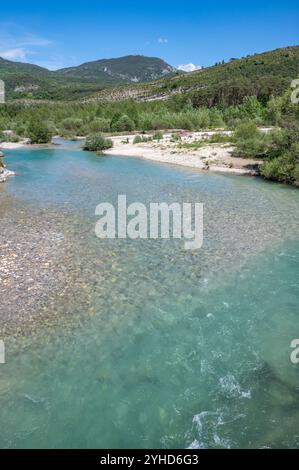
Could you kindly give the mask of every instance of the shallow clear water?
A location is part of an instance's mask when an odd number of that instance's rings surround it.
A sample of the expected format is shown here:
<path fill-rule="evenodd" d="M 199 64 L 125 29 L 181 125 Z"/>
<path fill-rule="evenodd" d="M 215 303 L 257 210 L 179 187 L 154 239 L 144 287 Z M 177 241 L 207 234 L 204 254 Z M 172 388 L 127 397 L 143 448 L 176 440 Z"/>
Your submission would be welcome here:
<path fill-rule="evenodd" d="M 297 190 L 248 178 L 208 174 L 134 159 L 102 157 L 80 151 L 77 145 L 65 144 L 65 148 L 46 150 L 19 150 L 8 153 L 7 165 L 18 173 L 16 177 L 0 188 L 2 243 L 20 247 L 17 257 L 23 269 L 21 279 L 6 285 L 6 294 L 1 306 L 2 320 L 9 311 L 8 320 L 19 315 L 26 327 L 35 319 L 41 328 L 24 338 L 6 339 L 6 364 L 0 367 L 0 447 L 143 448 L 295 447 L 299 447 L 299 367 L 290 362 L 290 342 L 299 335 L 299 194 Z M 197 252 L 185 252 L 181 241 L 99 241 L 94 235 L 95 207 L 100 201 L 116 202 L 118 194 L 127 194 L 128 201 L 153 202 L 204 202 L 204 247 Z M 32 280 L 32 284 L 21 283 L 25 271 Z M 22 317 L 30 311 L 30 319 Z"/>

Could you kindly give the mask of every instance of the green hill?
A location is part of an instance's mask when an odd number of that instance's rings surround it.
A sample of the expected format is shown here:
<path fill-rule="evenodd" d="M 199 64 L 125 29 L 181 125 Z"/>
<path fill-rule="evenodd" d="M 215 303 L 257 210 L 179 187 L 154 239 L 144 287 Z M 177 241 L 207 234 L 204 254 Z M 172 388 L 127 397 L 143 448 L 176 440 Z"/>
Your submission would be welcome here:
<path fill-rule="evenodd" d="M 62 69 L 55 72 L 33 65 L 8 61 L 0 58 L 0 79 L 4 80 L 6 84 L 7 99 L 60 100 L 91 102 L 104 101 L 122 101 L 129 98 L 140 101 L 166 100 L 173 96 L 182 96 L 190 98 L 194 107 L 222 105 L 232 105 L 242 103 L 245 96 L 257 96 L 260 101 L 265 102 L 272 96 L 279 96 L 289 87 L 292 80 L 297 77 L 299 70 L 299 46 L 293 46 L 237 59 L 189 73 L 180 73 L 161 59 L 141 56 L 128 56 L 116 59 L 107 59 L 86 63 L 76 67 Z"/>
<path fill-rule="evenodd" d="M 116 86 L 121 84 L 148 81 L 156 79 L 172 73 L 176 70 L 161 59 L 141 56 L 129 56 L 121 58 L 101 60 L 80 65 L 81 66 L 54 71 L 50 71 L 44 68 L 38 66 L 25 63 L 13 62 L 0 58 L 0 79 L 4 80 L 6 85 L 7 99 L 25 99 L 74 100 L 89 94 L 92 94 L 101 90 L 106 87 Z"/>
<path fill-rule="evenodd" d="M 147 57 L 139 55 L 132 55 L 114 59 L 106 59 L 85 63 L 77 67 L 62 69 L 57 72 L 60 76 L 87 78 L 95 81 L 100 80 L 114 82 L 131 82 L 135 83 L 155 80 L 164 76 L 174 73 L 176 70 L 161 59 L 152 57 Z"/>
<path fill-rule="evenodd" d="M 140 101 L 164 100 L 174 95 L 188 94 L 195 107 L 201 106 L 228 105 L 241 103 L 245 96 L 256 96 L 262 101 L 267 101 L 271 95 L 280 95 L 289 87 L 292 80 L 299 74 L 299 46 L 293 46 L 250 56 L 238 60 L 234 59 L 227 63 L 223 63 L 197 71 L 186 74 L 178 74 L 149 83 L 118 87 L 100 92 L 91 97 L 87 97 L 87 100 L 120 101 L 130 98 Z"/>

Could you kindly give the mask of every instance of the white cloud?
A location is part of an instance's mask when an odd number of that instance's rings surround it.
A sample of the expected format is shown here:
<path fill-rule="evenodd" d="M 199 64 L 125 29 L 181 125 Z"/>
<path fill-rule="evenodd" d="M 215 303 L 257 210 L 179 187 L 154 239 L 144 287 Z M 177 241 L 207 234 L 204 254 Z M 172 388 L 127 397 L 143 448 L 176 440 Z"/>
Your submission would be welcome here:
<path fill-rule="evenodd" d="M 177 69 L 183 71 L 187 72 L 191 72 L 202 69 L 202 66 L 193 64 L 194 63 L 190 63 L 188 64 L 182 64 L 177 66 Z"/>
<path fill-rule="evenodd" d="M 26 50 L 23 48 L 14 48 L 3 51 L 0 51 L 0 57 L 1 57 L 8 60 L 26 60 Z"/>
<path fill-rule="evenodd" d="M 32 56 L 41 54 L 43 48 L 53 45 L 53 41 L 27 31 L 26 29 L 12 23 L 0 22 L 0 56 L 8 60 L 25 61 L 25 62 L 30 61 Z"/>
<path fill-rule="evenodd" d="M 166 44 L 170 41 L 166 38 L 161 38 L 161 36 L 158 40 L 158 43 L 161 44 Z"/>

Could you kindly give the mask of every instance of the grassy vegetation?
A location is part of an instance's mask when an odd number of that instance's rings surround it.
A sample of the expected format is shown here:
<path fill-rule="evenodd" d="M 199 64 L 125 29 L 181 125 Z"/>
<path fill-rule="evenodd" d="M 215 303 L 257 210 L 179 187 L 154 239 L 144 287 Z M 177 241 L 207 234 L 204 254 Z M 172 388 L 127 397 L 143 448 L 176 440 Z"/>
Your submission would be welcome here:
<path fill-rule="evenodd" d="M 264 178 L 285 183 L 299 185 L 299 108 L 298 104 L 292 104 L 288 92 L 283 97 L 271 100 L 267 107 L 269 121 L 276 126 L 272 131 L 265 134 L 258 129 L 253 121 L 244 122 L 237 125 L 234 135 L 234 141 L 236 146 L 235 155 L 247 158 L 257 158 L 264 161 L 260 169 L 260 173 Z M 273 108 L 276 111 L 273 116 Z"/>
<path fill-rule="evenodd" d="M 183 143 L 179 143 L 178 146 L 179 149 L 186 149 L 197 150 L 203 147 L 206 143 L 206 141 L 202 140 L 196 140 L 194 141 L 189 143 L 187 142 Z"/>
<path fill-rule="evenodd" d="M 27 133 L 28 124 L 35 118 L 49 126 L 53 131 L 67 137 L 78 135 L 85 135 L 96 132 L 123 132 L 174 129 L 200 130 L 209 128 L 232 127 L 239 121 L 252 118 L 255 111 L 251 108 L 257 107 L 256 122 L 261 123 L 265 121 L 267 117 L 266 107 L 261 105 L 256 98 L 245 99 L 243 104 L 226 108 L 193 108 L 189 100 L 182 100 L 179 107 L 176 97 L 164 102 L 153 102 L 137 103 L 131 99 L 118 103 L 68 103 L 62 102 L 42 104 L 33 103 L 27 104 L 9 102 L 5 105 L 0 105 L 0 130 L 9 129 L 13 130 L 22 137 Z"/>
<path fill-rule="evenodd" d="M 153 138 L 149 136 L 140 135 L 136 135 L 134 138 L 133 143 L 134 144 L 144 143 L 149 142 L 153 140 Z"/>
<path fill-rule="evenodd" d="M 152 138 L 154 140 L 158 141 L 162 140 L 164 136 L 162 132 L 160 131 L 156 131 L 158 132 L 155 132 Z"/>
<path fill-rule="evenodd" d="M 105 150 L 107 150 L 113 147 L 113 143 L 111 139 L 106 138 L 100 135 L 91 135 L 86 138 L 85 144 L 84 142 L 83 147 L 83 149 L 89 151 L 97 152 L 101 152 Z"/>

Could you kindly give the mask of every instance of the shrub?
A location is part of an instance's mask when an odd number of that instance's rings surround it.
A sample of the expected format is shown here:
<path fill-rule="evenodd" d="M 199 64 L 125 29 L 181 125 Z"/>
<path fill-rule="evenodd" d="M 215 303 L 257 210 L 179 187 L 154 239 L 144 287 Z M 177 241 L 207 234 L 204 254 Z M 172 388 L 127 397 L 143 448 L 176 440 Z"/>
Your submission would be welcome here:
<path fill-rule="evenodd" d="M 194 140 L 193 142 L 185 143 L 180 143 L 177 148 L 197 150 L 201 148 L 205 145 L 205 141 L 203 140 Z"/>
<path fill-rule="evenodd" d="M 119 117 L 119 119 L 112 123 L 111 124 L 111 130 L 114 132 L 130 132 L 134 130 L 135 126 L 134 122 L 130 117 L 126 115 L 123 115 Z"/>
<path fill-rule="evenodd" d="M 262 176 L 268 179 L 290 184 L 294 183 L 298 177 L 297 170 L 297 166 L 294 157 L 290 152 L 286 152 L 286 153 L 272 160 L 266 161 L 262 166 L 260 171 Z"/>
<path fill-rule="evenodd" d="M 47 121 L 45 121 L 45 124 L 51 133 L 53 137 L 57 132 L 57 129 L 55 123 L 51 120 Z"/>
<path fill-rule="evenodd" d="M 252 119 L 254 120 L 257 118 L 262 120 L 265 114 L 265 111 L 263 105 L 261 104 L 256 96 L 248 96 L 244 98 L 243 105 L 241 105 L 242 109 L 242 110 L 248 119 Z"/>
<path fill-rule="evenodd" d="M 188 115 L 195 129 L 204 129 L 209 127 L 210 125 L 210 110 L 206 108 L 200 108 L 202 109 L 198 109 L 195 113 L 189 113 Z"/>
<path fill-rule="evenodd" d="M 234 140 L 236 145 L 236 149 L 234 153 L 235 156 L 239 156 L 245 158 L 264 158 L 267 154 L 267 136 L 257 129 L 256 124 L 252 121 L 247 122 L 242 122 L 237 125 L 234 135 Z"/>
<path fill-rule="evenodd" d="M 143 140 L 142 136 L 138 135 L 137 134 L 134 138 L 133 143 L 134 144 L 142 143 L 143 141 Z"/>
<path fill-rule="evenodd" d="M 88 136 L 84 144 L 83 145 L 83 149 L 89 151 L 100 152 L 109 149 L 113 147 L 113 143 L 111 139 L 104 138 L 103 136 L 99 135 L 92 135 Z"/>
<path fill-rule="evenodd" d="M 83 120 L 78 118 L 66 118 L 61 122 L 61 126 L 63 131 L 67 131 L 72 132 L 78 135 L 84 133 L 83 130 Z"/>
<path fill-rule="evenodd" d="M 218 109 L 214 108 L 213 107 L 210 111 L 210 126 L 216 128 L 225 127 L 225 124 L 222 113 Z"/>
<path fill-rule="evenodd" d="M 90 131 L 94 133 L 101 132 L 109 132 L 110 130 L 110 122 L 108 119 L 102 118 L 97 118 L 92 121 L 89 126 Z"/>
<path fill-rule="evenodd" d="M 236 127 L 235 131 L 234 136 L 237 141 L 244 140 L 252 139 L 257 137 L 260 135 L 260 131 L 257 128 L 256 124 L 252 121 L 248 121 L 244 122 L 240 122 Z"/>
<path fill-rule="evenodd" d="M 160 131 L 159 131 L 155 133 L 152 138 L 154 139 L 152 140 L 158 140 L 158 141 L 162 140 L 164 136 L 162 132 Z"/>
<path fill-rule="evenodd" d="M 32 120 L 29 124 L 27 131 L 28 136 L 30 139 L 31 143 L 35 144 L 39 144 L 48 143 L 50 142 L 53 135 L 51 131 L 47 125 L 42 121 L 35 119 L 37 120 Z"/>
<path fill-rule="evenodd" d="M 228 143 L 232 142 L 232 137 L 226 134 L 216 133 L 208 137 L 208 139 L 207 142 L 212 143 Z"/>
<path fill-rule="evenodd" d="M 236 150 L 233 152 L 234 156 L 237 156 L 245 158 L 265 158 L 267 154 L 266 149 L 267 148 L 265 139 L 263 135 L 259 137 L 253 138 L 242 141 L 237 141 L 236 146 Z"/>
<path fill-rule="evenodd" d="M 26 136 L 27 130 L 27 126 L 24 124 L 20 124 L 16 127 L 16 131 L 15 129 L 17 135 L 22 137 Z"/>
<path fill-rule="evenodd" d="M 174 142 L 180 142 L 182 140 L 180 135 L 176 133 L 173 133 L 171 137 L 171 141 Z"/>
<path fill-rule="evenodd" d="M 266 110 L 266 116 L 269 122 L 274 125 L 278 125 L 281 119 L 284 102 L 283 98 L 281 97 L 274 97 L 268 102 Z"/>
<path fill-rule="evenodd" d="M 133 141 L 133 144 L 144 143 L 152 141 L 152 137 L 148 136 L 146 136 L 136 135 Z"/>
<path fill-rule="evenodd" d="M 267 154 L 270 158 L 274 158 L 279 156 L 283 153 L 287 151 L 290 147 L 289 135 L 285 129 L 275 129 L 270 132 L 266 134 L 265 139 L 267 148 L 266 150 Z"/>
<path fill-rule="evenodd" d="M 13 143 L 16 143 L 20 141 L 20 137 L 16 134 L 11 134 L 7 136 L 6 141 Z"/>

